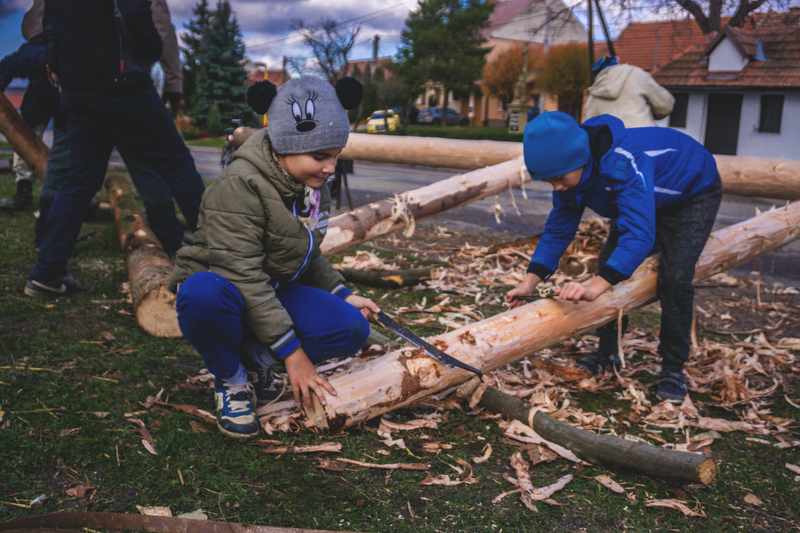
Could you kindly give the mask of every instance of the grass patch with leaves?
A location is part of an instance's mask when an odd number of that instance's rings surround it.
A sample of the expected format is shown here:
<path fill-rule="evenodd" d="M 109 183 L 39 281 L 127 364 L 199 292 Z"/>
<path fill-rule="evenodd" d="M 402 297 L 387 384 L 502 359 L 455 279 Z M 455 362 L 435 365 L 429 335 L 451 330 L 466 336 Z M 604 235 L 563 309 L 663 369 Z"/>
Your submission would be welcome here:
<path fill-rule="evenodd" d="M 144 334 L 136 325 L 121 288 L 126 279 L 116 230 L 111 213 L 102 209 L 82 229 L 98 233 L 76 246 L 69 268 L 78 280 L 95 285 L 92 294 L 49 301 L 31 300 L 22 293 L 27 271 L 36 258 L 32 245 L 34 220 L 32 213 L 0 214 L 0 410 L 0 521 L 52 512 L 81 510 L 137 513 L 136 506 L 168 506 L 175 515 L 201 508 L 213 519 L 287 527 L 359 531 L 626 531 L 786 531 L 797 528 L 800 499 L 798 484 L 783 463 L 798 462 L 796 451 L 777 449 L 732 433 L 713 444 L 721 475 L 711 487 L 677 487 L 629 472 L 609 472 L 601 466 L 578 468 L 563 461 L 539 464 L 531 470 L 534 487 L 548 485 L 569 471 L 576 479 L 553 497 L 564 506 L 538 505 L 538 515 L 524 508 L 515 494 L 493 505 L 493 497 L 514 488 L 500 476 L 511 473 L 508 458 L 515 450 L 492 420 L 483 420 L 459 410 L 446 412 L 439 428 L 403 433 L 408 450 L 390 449 L 388 457 L 375 453 L 385 447 L 376 433 L 377 419 L 335 438 L 308 432 L 274 435 L 287 444 L 304 445 L 333 440 L 342 444 L 342 457 L 371 462 L 431 462 L 429 472 L 385 471 L 351 467 L 340 473 L 316 469 L 314 456 L 264 454 L 256 443 L 241 443 L 224 437 L 207 423 L 208 433 L 194 432 L 190 424 L 199 420 L 187 414 L 156 406 L 145 412 L 140 403 L 164 387 L 164 399 L 173 404 L 189 404 L 213 411 L 213 393 L 206 385 L 185 382 L 205 365 L 184 339 L 157 339 Z M 454 474 L 448 463 L 477 456 L 488 442 L 495 450 L 487 463 L 473 465 L 478 484 L 447 487 L 419 485 L 427 475 Z M 388 290 L 355 287 L 390 309 L 437 298 L 432 290 Z M 585 392 L 572 401 L 603 414 L 616 408 L 618 423 L 630 422 L 629 403 Z M 647 499 L 674 497 L 702 507 L 709 518 L 686 518 L 676 511 L 643 507 Z M 138 412 L 154 439 L 157 457 L 144 450 L 138 428 L 124 415 Z M 602 488 L 592 477 L 609 474 L 627 489 L 630 499 Z M 452 444 L 452 450 L 431 456 L 421 446 L 431 441 Z M 0 197 L 13 194 L 13 174 L 0 173 Z M 75 484 L 94 487 L 82 497 L 70 496 L 65 490 Z M 631 314 L 633 323 L 654 321 L 648 310 Z M 661 436 L 669 442 L 681 442 L 684 436 L 664 429 Z M 413 417 L 416 412 L 408 409 L 390 414 L 395 421 Z M 745 503 L 743 498 L 752 492 L 764 502 L 761 507 Z M 24 507 L 41 493 L 49 496 L 41 507 Z M 438 329 L 413 328 L 424 336 L 442 332 Z M 366 246 L 389 259 L 397 253 Z M 498 306 L 482 310 L 493 313 L 503 309 Z M 788 406 L 780 416 L 793 416 Z"/>

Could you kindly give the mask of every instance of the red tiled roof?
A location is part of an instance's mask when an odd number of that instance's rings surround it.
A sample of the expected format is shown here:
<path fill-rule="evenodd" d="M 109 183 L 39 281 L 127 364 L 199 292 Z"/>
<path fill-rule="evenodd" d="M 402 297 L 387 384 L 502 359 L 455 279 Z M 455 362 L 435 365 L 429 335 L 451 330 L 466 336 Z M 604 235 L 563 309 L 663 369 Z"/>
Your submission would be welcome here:
<path fill-rule="evenodd" d="M 15 109 L 19 109 L 21 105 L 23 99 L 24 93 L 22 92 L 5 92 L 4 94 L 7 99 L 11 102 Z"/>
<path fill-rule="evenodd" d="M 684 52 L 689 48 L 705 41 L 705 37 L 694 19 L 687 18 L 682 20 L 632 23 L 625 28 L 614 42 L 616 55 L 620 58 L 620 62 L 637 66 L 647 71 L 653 70 L 654 66 L 662 66 Z M 595 57 L 598 58 L 608 54 L 608 49 L 605 42 L 596 42 L 595 47 Z M 745 19 L 744 28 L 752 26 L 766 14 L 760 13 L 753 13 Z M 721 22 L 725 26 L 731 17 L 724 17 Z"/>
<path fill-rule="evenodd" d="M 517 16 L 523 12 L 532 4 L 540 0 L 506 0 L 499 2 L 495 1 L 495 7 L 493 12 L 490 17 L 488 27 L 482 30 L 482 34 L 484 38 L 489 38 L 491 34 L 499 27 L 512 21 Z"/>
<path fill-rule="evenodd" d="M 283 84 L 283 69 L 277 69 L 273 70 L 268 70 L 268 80 L 279 87 Z M 264 71 L 259 69 L 254 71 L 249 77 L 245 84 L 248 86 L 252 85 L 257 82 L 264 80 Z M 292 77 L 286 72 L 286 80 L 288 81 Z"/>
<path fill-rule="evenodd" d="M 794 8 L 786 13 L 768 12 L 756 23 L 734 31 L 736 38 L 747 38 L 748 32 L 752 37 L 753 43 L 741 43 L 748 55 L 755 55 L 756 38 L 761 40 L 766 61 L 751 60 L 739 73 L 708 73 L 707 57 L 716 41 L 722 38 L 718 35 L 711 36 L 704 42 L 697 45 L 653 73 L 654 79 L 664 87 L 727 87 L 800 88 L 800 9 Z M 722 36 L 726 35 L 723 29 Z"/>
<path fill-rule="evenodd" d="M 347 74 L 351 74 L 356 65 L 363 74 L 366 70 L 368 64 L 372 70 L 373 59 L 361 59 L 357 60 L 349 61 L 349 66 Z M 390 69 L 385 68 L 387 63 L 393 63 L 392 57 L 385 57 L 381 58 L 377 58 L 377 67 L 383 67 L 385 78 L 391 77 L 392 73 Z"/>

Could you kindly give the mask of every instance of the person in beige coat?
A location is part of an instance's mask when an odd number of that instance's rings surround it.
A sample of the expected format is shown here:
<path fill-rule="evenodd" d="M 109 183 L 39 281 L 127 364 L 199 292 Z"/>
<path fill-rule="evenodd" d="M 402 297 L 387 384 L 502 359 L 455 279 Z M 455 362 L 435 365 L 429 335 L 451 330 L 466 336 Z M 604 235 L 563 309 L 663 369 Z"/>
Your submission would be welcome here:
<path fill-rule="evenodd" d="M 622 120 L 626 128 L 651 127 L 657 126 L 656 121 L 667 117 L 671 113 L 674 103 L 674 97 L 664 88 L 657 84 L 650 74 L 638 67 L 626 64 L 619 64 L 615 56 L 607 56 L 598 60 L 594 65 L 592 70 L 596 77 L 594 83 L 589 89 L 589 95 L 584 108 L 584 120 L 604 114 L 612 115 Z"/>

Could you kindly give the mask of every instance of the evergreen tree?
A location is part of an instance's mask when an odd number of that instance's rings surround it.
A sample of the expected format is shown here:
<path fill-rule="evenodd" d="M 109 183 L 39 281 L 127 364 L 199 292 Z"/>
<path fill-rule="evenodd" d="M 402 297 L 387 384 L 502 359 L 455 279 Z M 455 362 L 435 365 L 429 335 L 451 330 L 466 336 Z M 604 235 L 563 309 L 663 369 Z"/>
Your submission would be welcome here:
<path fill-rule="evenodd" d="M 182 69 L 183 73 L 183 111 L 190 114 L 194 105 L 198 75 L 201 68 L 199 58 L 203 41 L 208 32 L 212 13 L 208 6 L 208 0 L 200 0 L 192 9 L 193 18 L 188 23 L 184 23 L 184 28 L 188 31 L 181 38 L 184 45 L 180 49 L 183 55 Z"/>
<path fill-rule="evenodd" d="M 196 100 L 192 112 L 196 124 L 206 124 L 211 107 L 215 102 L 218 107 L 223 127 L 229 127 L 233 119 L 243 119 L 247 125 L 258 126 L 256 118 L 246 101 L 247 88 L 245 84 L 247 75 L 241 63 L 244 58 L 244 43 L 238 23 L 228 0 L 219 0 L 211 18 L 207 34 L 201 43 L 199 61 L 202 66 L 198 76 Z"/>
<path fill-rule="evenodd" d="M 449 91 L 470 92 L 475 82 L 481 78 L 487 54 L 492 50 L 484 46 L 485 41 L 480 32 L 487 26 L 489 18 L 494 8 L 494 3 L 480 0 L 420 0 L 419 9 L 411 13 L 401 34 L 402 44 L 397 54 L 398 72 L 411 92 L 418 92 L 426 80 L 442 84 L 445 94 L 444 107 L 447 108 Z"/>

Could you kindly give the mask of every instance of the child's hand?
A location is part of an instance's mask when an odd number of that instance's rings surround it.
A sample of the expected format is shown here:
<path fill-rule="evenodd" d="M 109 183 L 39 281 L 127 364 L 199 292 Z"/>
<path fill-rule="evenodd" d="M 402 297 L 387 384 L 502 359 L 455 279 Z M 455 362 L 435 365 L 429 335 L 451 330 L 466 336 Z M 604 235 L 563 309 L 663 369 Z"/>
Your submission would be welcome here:
<path fill-rule="evenodd" d="M 284 362 L 292 388 L 296 405 L 300 407 L 301 395 L 308 410 L 313 409 L 313 403 L 309 389 L 313 390 L 318 397 L 322 406 L 327 404 L 323 389 L 336 396 L 337 392 L 324 377 L 318 375 L 313 364 L 308 358 L 301 346 L 286 358 Z"/>
<path fill-rule="evenodd" d="M 373 302 L 369 299 L 352 294 L 344 300 L 359 309 L 365 318 L 369 321 L 380 312 L 380 308 Z"/>
<path fill-rule="evenodd" d="M 577 304 L 580 300 L 589 301 L 593 301 L 612 286 L 605 278 L 596 277 L 591 280 L 583 284 L 572 282 L 565 283 L 562 287 L 558 288 L 555 292 L 558 297 L 563 300 L 570 300 Z"/>
<path fill-rule="evenodd" d="M 527 303 L 527 299 L 530 298 L 534 290 L 541 280 L 539 277 L 531 273 L 527 273 L 526 276 L 522 282 L 518 287 L 507 292 L 504 298 L 505 302 L 509 307 L 509 309 L 514 309 Z"/>

